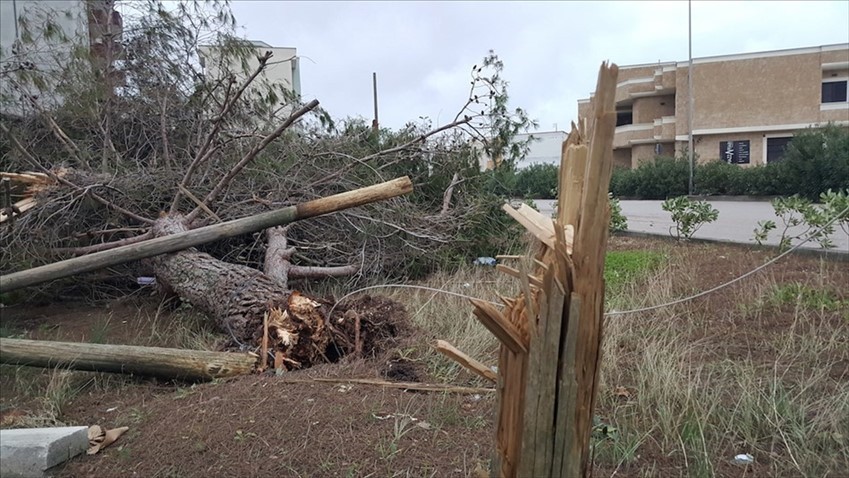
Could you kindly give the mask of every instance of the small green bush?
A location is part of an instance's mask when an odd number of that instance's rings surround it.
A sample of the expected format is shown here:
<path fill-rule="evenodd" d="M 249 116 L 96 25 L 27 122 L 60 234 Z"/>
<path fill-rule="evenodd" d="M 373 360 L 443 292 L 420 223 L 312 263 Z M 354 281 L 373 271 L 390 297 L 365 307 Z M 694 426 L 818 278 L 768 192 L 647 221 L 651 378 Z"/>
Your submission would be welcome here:
<path fill-rule="evenodd" d="M 714 209 L 708 202 L 702 201 L 694 201 L 689 199 L 685 196 L 678 196 L 680 197 L 670 198 L 663 202 L 662 207 L 663 210 L 671 213 L 672 220 L 675 224 L 675 237 L 679 240 L 686 239 L 690 239 L 693 235 L 703 224 L 715 221 L 718 217 L 718 210 Z M 673 232 L 670 228 L 670 236 Z"/>
<path fill-rule="evenodd" d="M 627 218 L 623 215 L 619 199 L 613 197 L 611 193 L 609 196 L 610 216 L 609 223 L 609 232 L 619 232 L 626 231 L 628 227 L 627 222 Z"/>

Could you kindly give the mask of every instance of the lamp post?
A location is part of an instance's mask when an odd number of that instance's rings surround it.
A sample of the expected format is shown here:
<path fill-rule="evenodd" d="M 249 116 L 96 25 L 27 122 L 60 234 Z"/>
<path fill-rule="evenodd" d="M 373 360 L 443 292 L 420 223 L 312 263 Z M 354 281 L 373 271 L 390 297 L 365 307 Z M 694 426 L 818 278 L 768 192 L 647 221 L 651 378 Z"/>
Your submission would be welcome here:
<path fill-rule="evenodd" d="M 688 150 L 689 176 L 689 184 L 688 191 L 691 196 L 694 191 L 694 160 L 693 127 L 693 71 L 692 42 L 692 1 L 688 0 L 688 47 L 689 51 L 688 74 Z"/>

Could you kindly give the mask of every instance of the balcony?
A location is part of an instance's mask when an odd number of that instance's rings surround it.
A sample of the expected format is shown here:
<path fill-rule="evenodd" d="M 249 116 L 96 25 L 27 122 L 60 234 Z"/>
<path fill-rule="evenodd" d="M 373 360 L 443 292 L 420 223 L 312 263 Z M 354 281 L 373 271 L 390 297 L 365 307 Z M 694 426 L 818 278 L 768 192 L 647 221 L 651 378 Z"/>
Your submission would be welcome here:
<path fill-rule="evenodd" d="M 632 124 L 616 127 L 613 145 L 613 149 L 625 147 L 628 147 L 636 141 L 637 143 L 654 141 L 654 123 L 645 123 L 643 124 Z"/>

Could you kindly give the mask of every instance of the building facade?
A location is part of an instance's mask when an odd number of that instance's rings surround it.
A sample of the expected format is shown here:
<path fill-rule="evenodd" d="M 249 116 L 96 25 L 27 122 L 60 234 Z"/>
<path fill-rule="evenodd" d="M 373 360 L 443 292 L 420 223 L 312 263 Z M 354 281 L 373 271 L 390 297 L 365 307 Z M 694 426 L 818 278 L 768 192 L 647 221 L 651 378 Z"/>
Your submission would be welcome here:
<path fill-rule="evenodd" d="M 54 85 L 61 80 L 62 67 L 72 60 L 72 51 L 79 46 L 88 47 L 93 67 L 109 72 L 114 85 L 120 84 L 121 76 L 111 66 L 121 52 L 123 21 L 120 13 L 115 10 L 115 0 L 0 0 L 0 113 L 14 115 L 25 115 L 32 109 L 28 98 L 39 97 L 44 104 L 59 105 L 63 100 L 55 92 Z M 16 71 L 35 71 L 44 83 L 39 89 L 30 84 L 15 81 Z"/>
<path fill-rule="evenodd" d="M 849 99 L 847 93 L 849 78 L 849 44 L 832 45 L 755 53 L 696 58 L 692 61 L 693 149 L 699 162 L 721 160 L 743 166 L 760 165 L 780 160 L 788 142 L 796 132 L 830 123 L 849 127 Z M 689 138 L 688 87 L 689 62 L 662 62 L 620 67 L 616 93 L 617 125 L 614 140 L 614 161 L 616 166 L 632 168 L 659 155 L 670 156 L 686 150 Z M 579 116 L 590 116 L 592 98 L 578 100 Z"/>
<path fill-rule="evenodd" d="M 296 48 L 286 47 L 274 47 L 262 41 L 250 41 L 256 49 L 257 54 L 261 55 L 270 50 L 273 55 L 262 75 L 269 83 L 283 85 L 300 96 L 301 91 L 299 63 Z M 212 78 L 218 77 L 226 65 L 219 64 L 223 56 L 216 53 L 217 47 L 213 46 L 201 46 L 199 52 L 205 73 Z M 259 65 L 258 59 L 254 56 L 247 59 L 247 72 L 253 72 Z M 227 71 L 244 72 L 242 65 L 236 63 L 237 59 L 232 59 L 233 64 L 226 66 Z"/>

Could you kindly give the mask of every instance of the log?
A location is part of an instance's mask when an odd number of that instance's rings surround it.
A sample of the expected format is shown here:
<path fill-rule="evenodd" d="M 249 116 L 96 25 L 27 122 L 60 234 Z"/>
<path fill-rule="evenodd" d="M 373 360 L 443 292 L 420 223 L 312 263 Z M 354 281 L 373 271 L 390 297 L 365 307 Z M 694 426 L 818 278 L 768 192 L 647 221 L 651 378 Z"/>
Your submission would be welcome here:
<path fill-rule="evenodd" d="M 178 251 L 222 239 L 250 233 L 285 224 L 406 194 L 412 191 L 412 184 L 408 176 L 375 185 L 247 217 L 120 247 L 113 249 L 50 264 L 15 273 L 0 276 L 0 290 L 7 292 L 53 280 L 166 253 Z"/>
<path fill-rule="evenodd" d="M 203 381 L 247 374 L 252 372 L 258 358 L 255 354 L 201 351 L 137 346 L 61 342 L 0 338 L 0 363 L 44 367 L 62 367 L 77 370 L 133 374 L 163 378 L 196 381 Z"/>

